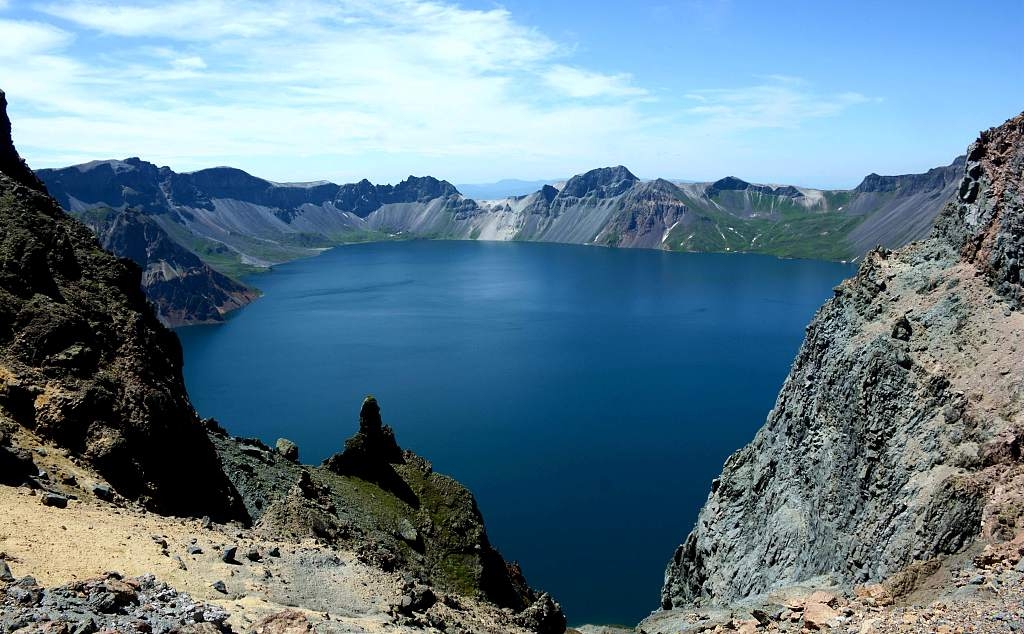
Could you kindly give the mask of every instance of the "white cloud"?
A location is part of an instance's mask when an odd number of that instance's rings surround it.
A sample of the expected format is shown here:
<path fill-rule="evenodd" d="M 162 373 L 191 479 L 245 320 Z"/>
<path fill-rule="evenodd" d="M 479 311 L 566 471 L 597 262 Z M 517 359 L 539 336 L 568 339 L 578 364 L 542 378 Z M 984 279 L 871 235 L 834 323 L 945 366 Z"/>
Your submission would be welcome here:
<path fill-rule="evenodd" d="M 102 0 L 73 0 L 69 2 L 50 3 L 41 7 L 44 12 L 105 34 L 129 37 L 164 37 L 180 40 L 209 40 L 228 37 L 257 38 L 289 27 L 293 13 L 286 10 L 284 5 L 269 6 L 259 3 L 218 0 L 181 0 L 176 2 L 150 3 L 139 6 L 128 6 Z"/>
<path fill-rule="evenodd" d="M 608 75 L 559 64 L 552 67 L 544 73 L 543 78 L 550 87 L 574 98 L 611 97 L 641 97 L 647 94 L 646 90 L 632 85 L 632 77 L 627 74 Z"/>
<path fill-rule="evenodd" d="M 858 94 L 822 98 L 800 82 L 774 78 L 748 89 L 694 91 L 686 107 L 667 114 L 653 110 L 651 93 L 628 74 L 608 74 L 573 63 L 573 49 L 518 21 L 505 9 L 475 10 L 431 0 L 270 0 L 258 4 L 240 0 L 167 0 L 126 5 L 112 0 L 72 0 L 43 4 L 42 11 L 64 29 L 40 22 L 0 21 L 0 53 L 19 62 L 5 65 L 1 80 L 16 113 L 17 144 L 36 166 L 53 166 L 94 159 L 135 155 L 182 170 L 229 163 L 275 180 L 343 179 L 367 177 L 383 181 L 415 172 L 481 180 L 507 175 L 566 174 L 573 169 L 675 155 L 691 140 L 733 124 L 743 128 L 798 124 L 808 117 L 829 116 L 858 101 Z"/>
<path fill-rule="evenodd" d="M 37 22 L 0 19 L 0 59 L 22 59 L 30 55 L 36 55 L 53 52 L 64 48 L 74 39 L 70 33 L 49 24 Z"/>
<path fill-rule="evenodd" d="M 173 59 L 172 64 L 176 69 L 183 70 L 200 70 L 206 68 L 207 66 L 203 59 L 199 56 L 192 56 Z"/>
<path fill-rule="evenodd" d="M 799 78 L 780 75 L 764 77 L 764 82 L 757 85 L 730 89 L 711 89 L 694 91 L 685 96 L 693 103 L 684 109 L 685 113 L 695 118 L 701 125 L 721 130 L 739 131 L 764 128 L 795 128 L 807 120 L 835 116 L 852 106 L 875 101 L 859 93 L 849 92 L 829 94 L 816 91 Z"/>

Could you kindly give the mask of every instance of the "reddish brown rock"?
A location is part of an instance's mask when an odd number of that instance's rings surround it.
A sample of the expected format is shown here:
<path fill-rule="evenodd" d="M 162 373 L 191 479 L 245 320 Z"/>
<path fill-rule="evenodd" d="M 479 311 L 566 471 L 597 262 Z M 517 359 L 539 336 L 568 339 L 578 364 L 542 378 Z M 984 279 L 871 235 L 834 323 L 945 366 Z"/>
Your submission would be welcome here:
<path fill-rule="evenodd" d="M 312 631 L 312 626 L 306 617 L 300 612 L 296 610 L 285 610 L 268 616 L 256 623 L 253 631 L 257 634 L 304 634 Z"/>

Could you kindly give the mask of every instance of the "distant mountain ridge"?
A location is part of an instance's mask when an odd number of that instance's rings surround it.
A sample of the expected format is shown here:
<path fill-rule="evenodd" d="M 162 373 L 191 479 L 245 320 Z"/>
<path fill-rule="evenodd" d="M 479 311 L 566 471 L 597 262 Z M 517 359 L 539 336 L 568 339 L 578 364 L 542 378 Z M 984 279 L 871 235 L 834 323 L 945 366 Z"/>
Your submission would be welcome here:
<path fill-rule="evenodd" d="M 66 168 L 38 170 L 37 175 L 66 210 L 80 217 L 95 209 L 138 210 L 138 221 L 155 225 L 146 235 L 157 236 L 156 227 L 181 247 L 224 275 L 237 276 L 345 243 L 409 238 L 552 242 L 693 252 L 755 252 L 787 257 L 852 260 L 879 244 L 892 249 L 926 235 L 939 209 L 954 192 L 963 168 L 963 158 L 924 174 L 893 176 L 870 175 L 854 190 L 820 190 L 789 185 L 760 185 L 731 176 L 712 183 L 675 183 L 662 179 L 643 181 L 623 166 L 599 168 L 574 176 L 558 186 L 544 185 L 531 193 L 492 200 L 468 199 L 451 183 L 428 176 L 411 176 L 396 185 L 376 185 L 366 180 L 342 185 L 327 182 L 275 183 L 226 166 L 182 173 L 135 158 L 97 161 Z M 214 304 L 224 310 L 249 301 L 227 282 L 208 274 L 209 284 L 193 289 L 209 297 L 234 298 Z M 163 259 L 174 270 L 186 270 L 195 264 Z"/>

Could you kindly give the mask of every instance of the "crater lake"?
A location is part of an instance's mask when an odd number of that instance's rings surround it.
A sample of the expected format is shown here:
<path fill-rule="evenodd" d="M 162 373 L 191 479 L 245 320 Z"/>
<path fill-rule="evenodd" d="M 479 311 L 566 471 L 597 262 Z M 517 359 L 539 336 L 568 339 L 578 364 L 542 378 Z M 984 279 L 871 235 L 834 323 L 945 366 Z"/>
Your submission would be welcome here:
<path fill-rule="evenodd" d="M 751 439 L 772 406 L 813 314 L 839 281 L 855 272 L 853 265 L 736 254 L 687 254 L 546 244 L 413 241 L 343 246 L 248 279 L 265 295 L 221 325 L 181 328 L 186 382 L 199 414 L 217 419 L 234 435 L 259 437 L 271 445 L 281 436 L 299 444 L 302 462 L 317 463 L 338 450 L 357 429 L 359 405 L 366 394 L 375 394 L 401 446 L 429 459 L 436 470 L 457 478 L 476 494 L 491 540 L 507 559 L 520 561 L 531 585 L 551 592 L 562 604 L 570 623 L 635 623 L 657 607 L 665 566 L 690 529 L 726 457 Z"/>

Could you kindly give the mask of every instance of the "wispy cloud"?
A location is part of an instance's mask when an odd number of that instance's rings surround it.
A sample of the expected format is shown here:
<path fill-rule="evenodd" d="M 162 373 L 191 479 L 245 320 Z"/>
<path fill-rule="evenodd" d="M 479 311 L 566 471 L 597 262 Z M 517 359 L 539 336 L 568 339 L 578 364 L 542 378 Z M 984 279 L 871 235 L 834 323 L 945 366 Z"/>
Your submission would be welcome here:
<path fill-rule="evenodd" d="M 19 57 L 42 54 L 63 48 L 72 41 L 73 37 L 70 33 L 51 25 L 39 22 L 19 21 L 0 19 L 0 59 L 13 60 Z"/>
<path fill-rule="evenodd" d="M 772 75 L 765 78 L 760 84 L 738 88 L 697 90 L 685 95 L 691 103 L 683 110 L 701 125 L 727 130 L 739 131 L 762 128 L 796 128 L 808 120 L 838 115 L 850 107 L 866 103 L 875 100 L 856 92 L 824 93 L 817 91 L 799 78 L 781 75 Z"/>
<path fill-rule="evenodd" d="M 571 97 L 582 98 L 607 97 L 641 97 L 647 95 L 647 91 L 633 85 L 631 76 L 627 74 L 608 75 L 559 64 L 552 67 L 544 73 L 543 78 L 549 87 Z"/>
<path fill-rule="evenodd" d="M 238 0 L 167 0 L 126 5 L 112 0 L 70 0 L 46 3 L 20 20 L 0 20 L 0 82 L 21 110 L 16 121 L 19 144 L 37 165 L 60 165 L 97 158 L 137 155 L 184 170 L 228 162 L 275 179 L 349 178 L 435 171 L 440 156 L 448 168 L 479 179 L 496 176 L 483 169 L 520 173 L 515 165 L 531 165 L 533 172 L 564 174 L 566 170 L 674 152 L 701 131 L 798 125 L 808 117 L 831 116 L 865 99 L 858 95 L 819 96 L 810 86 L 770 78 L 752 87 L 692 91 L 686 105 L 666 115 L 667 98 L 618 69 L 593 69 L 574 59 L 574 48 L 516 20 L 506 9 L 474 10 L 434 0 L 270 0 L 259 4 Z"/>

